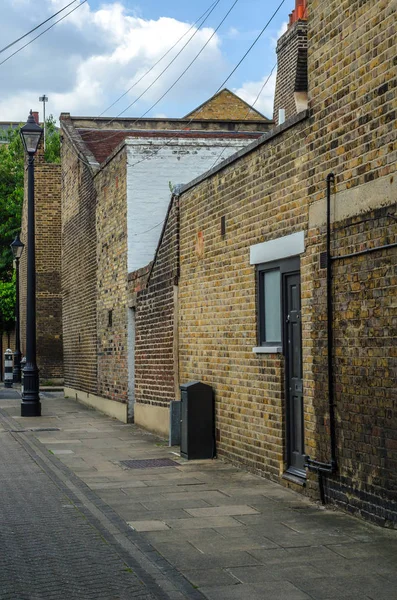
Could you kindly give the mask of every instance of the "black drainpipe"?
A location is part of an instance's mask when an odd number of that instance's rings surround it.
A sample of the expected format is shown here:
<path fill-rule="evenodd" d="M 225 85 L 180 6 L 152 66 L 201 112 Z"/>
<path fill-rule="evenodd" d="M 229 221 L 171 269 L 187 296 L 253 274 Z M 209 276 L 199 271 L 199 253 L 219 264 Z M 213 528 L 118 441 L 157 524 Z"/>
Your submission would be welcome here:
<path fill-rule="evenodd" d="M 335 182 L 335 177 L 333 173 L 328 173 L 326 180 L 326 256 L 327 280 L 327 285 L 326 289 L 327 299 L 327 366 L 329 417 L 330 435 L 331 457 L 330 462 L 326 463 L 315 460 L 307 456 L 305 466 L 310 470 L 318 473 L 319 479 L 319 486 L 322 503 L 325 504 L 325 497 L 323 479 L 324 474 L 334 474 L 337 470 L 336 451 L 335 419 L 334 396 L 334 376 L 333 353 L 333 309 L 332 286 L 332 268 L 331 245 L 331 220 L 330 216 L 331 208 L 331 187 Z"/>
<path fill-rule="evenodd" d="M 331 208 L 331 187 L 335 182 L 335 177 L 333 173 L 328 173 L 326 180 L 326 200 L 327 204 L 326 211 L 327 216 L 326 237 L 326 257 L 327 279 L 327 347 L 328 373 L 328 393 L 330 424 L 330 435 L 331 457 L 330 462 L 326 463 L 311 459 L 308 455 L 306 458 L 305 467 L 312 471 L 317 472 L 319 477 L 319 489 L 322 502 L 325 503 L 324 481 L 323 479 L 325 474 L 332 474 L 337 471 L 336 450 L 336 432 L 334 398 L 334 375 L 333 352 L 333 308 L 332 285 L 332 262 L 340 260 L 347 259 L 375 252 L 397 247 L 397 243 L 391 243 L 376 247 L 371 247 L 363 250 L 348 254 L 336 256 L 331 256 L 331 220 L 330 216 Z M 396 214 L 387 213 L 387 216 L 392 219 L 397 220 Z"/>

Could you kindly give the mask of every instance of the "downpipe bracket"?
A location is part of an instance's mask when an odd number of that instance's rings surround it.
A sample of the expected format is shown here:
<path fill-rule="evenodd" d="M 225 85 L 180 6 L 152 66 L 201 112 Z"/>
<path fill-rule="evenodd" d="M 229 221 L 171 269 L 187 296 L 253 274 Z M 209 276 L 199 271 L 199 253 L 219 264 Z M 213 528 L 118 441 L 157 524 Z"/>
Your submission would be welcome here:
<path fill-rule="evenodd" d="M 328 463 L 323 462 L 312 459 L 308 456 L 306 456 L 305 464 L 305 468 L 313 472 L 319 473 L 334 474 L 337 470 L 337 466 L 336 461 L 332 460 Z"/>

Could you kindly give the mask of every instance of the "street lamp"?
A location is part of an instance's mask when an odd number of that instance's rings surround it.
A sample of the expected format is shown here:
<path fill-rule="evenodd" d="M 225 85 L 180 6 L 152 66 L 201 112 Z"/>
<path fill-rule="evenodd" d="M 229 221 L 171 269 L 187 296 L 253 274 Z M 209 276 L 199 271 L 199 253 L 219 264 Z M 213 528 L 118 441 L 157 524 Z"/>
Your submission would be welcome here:
<path fill-rule="evenodd" d="M 15 239 L 10 245 L 15 262 L 16 272 L 16 296 L 15 319 L 16 328 L 15 331 L 15 348 L 14 357 L 13 380 L 14 383 L 21 383 L 21 368 L 20 364 L 21 362 L 20 339 L 20 317 L 19 294 L 19 261 L 23 253 L 24 245 L 21 241 L 18 233 L 15 238 Z"/>
<path fill-rule="evenodd" d="M 27 270 L 26 328 L 26 364 L 23 370 L 24 382 L 21 406 L 21 417 L 41 416 L 41 405 L 39 395 L 39 374 L 36 361 L 36 293 L 35 238 L 34 193 L 34 157 L 39 145 L 43 131 L 35 121 L 31 109 L 27 122 L 21 129 L 20 133 L 23 145 L 28 157 L 28 199 Z"/>

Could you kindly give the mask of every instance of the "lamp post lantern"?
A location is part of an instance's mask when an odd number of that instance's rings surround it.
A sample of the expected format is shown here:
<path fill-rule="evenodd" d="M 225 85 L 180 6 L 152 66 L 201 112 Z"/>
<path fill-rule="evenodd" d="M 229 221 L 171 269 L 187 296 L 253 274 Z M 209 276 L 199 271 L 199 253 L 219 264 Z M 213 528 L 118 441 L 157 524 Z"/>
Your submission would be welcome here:
<path fill-rule="evenodd" d="M 14 241 L 10 245 L 15 262 L 16 274 L 16 296 L 15 319 L 15 347 L 14 356 L 13 379 L 14 383 L 21 383 L 21 361 L 20 338 L 20 321 L 19 286 L 19 261 L 23 253 L 24 245 L 21 241 L 18 233 L 16 236 Z"/>
<path fill-rule="evenodd" d="M 26 364 L 23 370 L 24 382 L 21 406 L 21 417 L 41 416 L 41 406 L 39 394 L 39 374 L 36 361 L 36 288 L 35 243 L 34 188 L 34 158 L 44 131 L 36 124 L 31 110 L 26 124 L 21 128 L 20 133 L 23 145 L 28 157 L 28 190 L 27 253 L 27 285 L 26 308 Z"/>

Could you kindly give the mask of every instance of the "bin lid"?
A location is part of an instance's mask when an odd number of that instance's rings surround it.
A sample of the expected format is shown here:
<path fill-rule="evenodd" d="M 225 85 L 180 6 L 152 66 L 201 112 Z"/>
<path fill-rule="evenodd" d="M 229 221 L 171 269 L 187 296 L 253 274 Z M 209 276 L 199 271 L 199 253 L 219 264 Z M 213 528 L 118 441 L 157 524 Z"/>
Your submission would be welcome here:
<path fill-rule="evenodd" d="M 209 385 L 199 381 L 192 381 L 180 385 L 180 387 L 181 391 L 185 391 L 190 388 L 194 387 L 198 387 L 211 388 L 212 390 L 212 386 Z"/>

